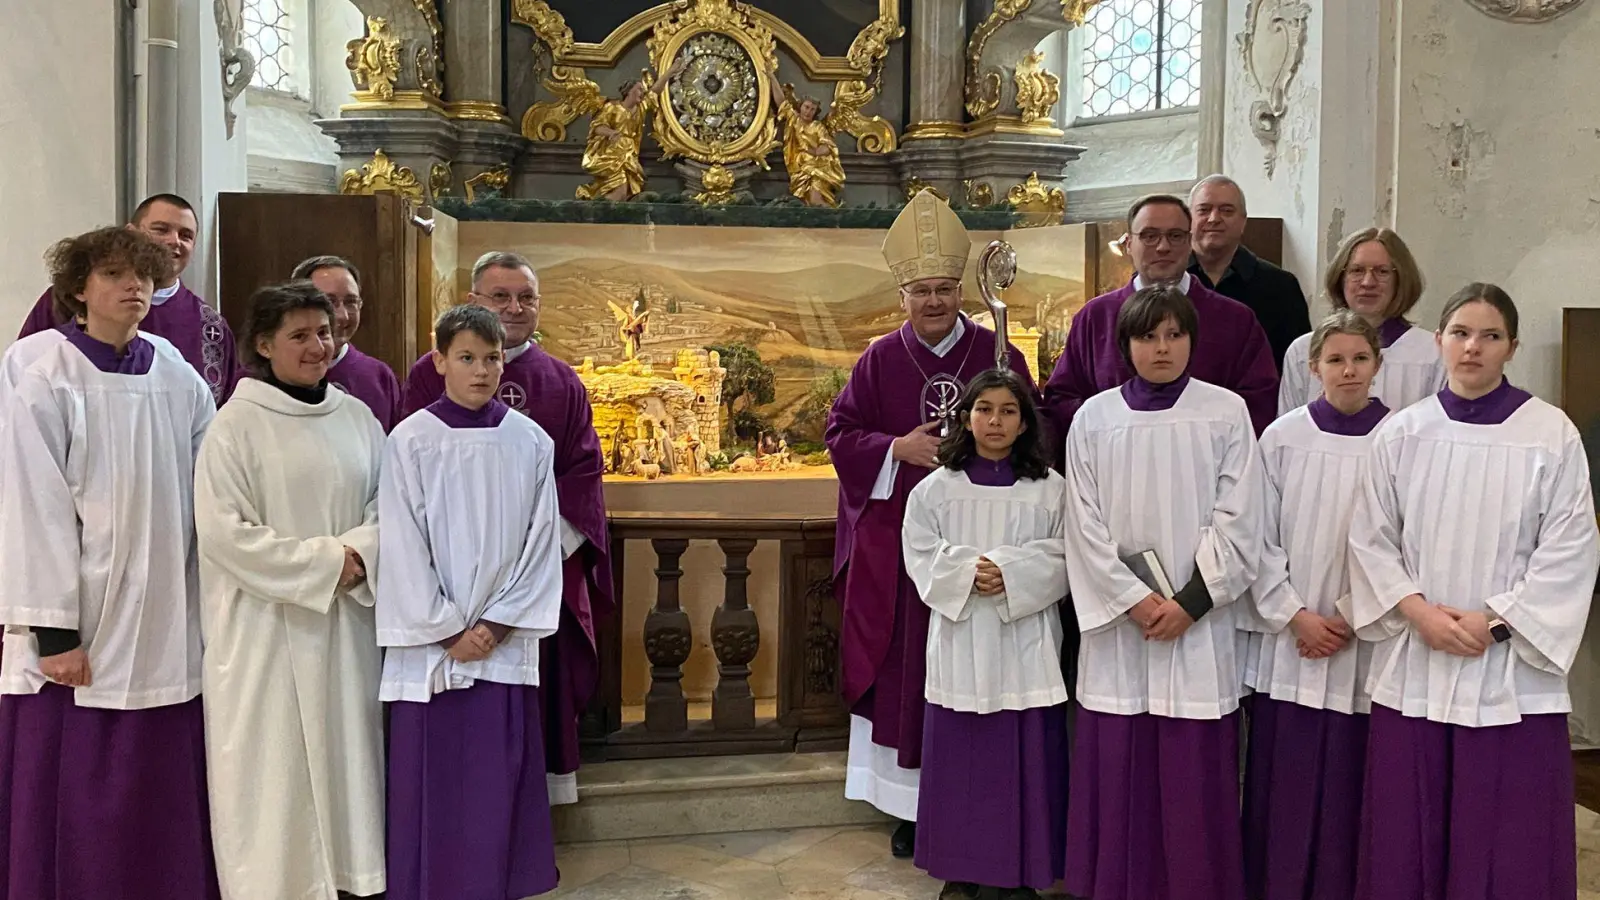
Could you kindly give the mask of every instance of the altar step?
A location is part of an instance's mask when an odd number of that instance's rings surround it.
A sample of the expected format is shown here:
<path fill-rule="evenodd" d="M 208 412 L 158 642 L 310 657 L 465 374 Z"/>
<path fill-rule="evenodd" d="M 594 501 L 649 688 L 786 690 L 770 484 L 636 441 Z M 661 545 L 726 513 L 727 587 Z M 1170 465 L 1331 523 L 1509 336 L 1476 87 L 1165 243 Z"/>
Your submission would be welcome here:
<path fill-rule="evenodd" d="M 579 803 L 554 807 L 553 820 L 558 843 L 635 839 L 793 828 L 836 827 L 889 821 L 869 804 L 844 799 L 845 753 L 779 753 L 754 755 L 619 761 L 585 765 L 579 771 Z"/>

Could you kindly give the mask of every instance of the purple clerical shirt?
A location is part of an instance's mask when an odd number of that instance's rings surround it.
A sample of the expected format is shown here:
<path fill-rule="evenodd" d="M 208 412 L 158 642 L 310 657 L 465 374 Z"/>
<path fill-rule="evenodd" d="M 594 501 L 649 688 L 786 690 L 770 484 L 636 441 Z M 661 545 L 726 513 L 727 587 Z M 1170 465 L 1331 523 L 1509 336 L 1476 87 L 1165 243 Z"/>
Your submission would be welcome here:
<path fill-rule="evenodd" d="M 1209 290 L 1192 277 L 1187 294 L 1196 308 L 1199 330 L 1193 345 L 1188 371 L 1193 377 L 1230 390 L 1244 398 L 1258 435 L 1276 415 L 1279 376 L 1265 332 L 1248 306 Z M 1058 449 L 1080 405 L 1094 394 L 1121 386 L 1133 377 L 1117 344 L 1116 320 L 1123 303 L 1136 292 L 1132 282 L 1118 290 L 1092 299 L 1073 317 L 1066 344 L 1044 389 L 1045 409 L 1052 423 Z"/>
<path fill-rule="evenodd" d="M 1308 412 L 1314 424 L 1325 433 L 1344 436 L 1366 436 L 1377 426 L 1390 411 L 1378 398 L 1371 398 L 1363 408 L 1354 414 L 1347 414 L 1338 410 L 1322 395 L 1307 405 Z"/>
<path fill-rule="evenodd" d="M 164 298 L 154 298 L 148 314 L 139 326 L 140 330 L 160 336 L 171 342 L 206 381 L 218 406 L 222 405 L 231 394 L 236 382 L 244 374 L 237 363 L 234 335 L 224 318 L 180 282 L 176 292 Z M 27 316 L 18 334 L 18 339 L 63 325 L 65 320 L 57 316 L 51 289 L 47 289 Z"/>
<path fill-rule="evenodd" d="M 1448 386 L 1441 390 L 1437 396 L 1446 414 L 1451 420 L 1465 424 L 1484 425 L 1496 425 L 1504 423 L 1517 409 L 1531 398 L 1532 394 L 1511 385 L 1509 381 L 1502 378 L 1501 383 L 1489 393 L 1474 399 L 1463 398 L 1451 391 Z"/>
<path fill-rule="evenodd" d="M 612 614 L 615 607 L 609 551 L 609 538 L 602 486 L 604 464 L 586 390 L 571 366 L 546 354 L 537 344 L 530 344 L 506 364 L 497 397 L 505 406 L 529 416 L 552 438 L 555 448 L 554 468 L 560 517 L 585 537 L 584 545 L 565 560 L 563 567 L 563 613 L 556 635 L 540 642 L 540 692 L 547 723 L 545 730 L 547 770 L 558 775 L 573 772 L 579 767 L 577 720 L 598 682 L 599 667 L 594 621 Z M 410 368 L 403 394 L 403 418 L 428 407 L 444 395 L 444 383 L 429 354 L 425 354 Z"/>
<path fill-rule="evenodd" d="M 388 365 L 359 351 L 353 344 L 346 344 L 341 356 L 328 370 L 327 379 L 364 403 L 369 407 L 387 434 L 402 418 L 402 394 L 397 376 Z"/>
<path fill-rule="evenodd" d="M 897 749 L 901 767 L 919 767 L 925 644 L 929 613 L 905 571 L 901 554 L 901 532 L 907 495 L 931 470 L 905 463 L 899 464 L 888 498 L 873 499 L 873 492 L 893 440 L 937 418 L 941 403 L 952 409 L 968 380 L 994 366 L 995 332 L 964 319 L 964 333 L 942 357 L 921 342 L 909 323 L 872 343 L 855 364 L 847 384 L 832 406 L 824 438 L 839 481 L 834 583 L 842 605 L 841 651 L 844 700 L 853 710 L 869 689 L 877 687 L 873 710 L 859 710 L 873 722 L 873 741 Z M 1012 348 L 1009 364 L 1031 391 L 1036 389 L 1023 353 Z M 902 659 L 890 660 L 890 646 L 897 641 L 907 650 Z M 877 685 L 881 673 L 895 683 Z"/>

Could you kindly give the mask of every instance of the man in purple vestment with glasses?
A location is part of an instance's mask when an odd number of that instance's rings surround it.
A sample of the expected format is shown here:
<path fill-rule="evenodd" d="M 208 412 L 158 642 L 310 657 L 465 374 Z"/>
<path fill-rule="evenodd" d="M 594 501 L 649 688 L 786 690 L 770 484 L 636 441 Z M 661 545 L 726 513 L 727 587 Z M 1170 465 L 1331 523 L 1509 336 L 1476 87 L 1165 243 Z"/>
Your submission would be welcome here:
<path fill-rule="evenodd" d="M 309 280 L 328 298 L 334 309 L 333 332 L 334 358 L 327 374 L 328 381 L 365 403 L 388 434 L 402 417 L 402 393 L 397 377 L 387 364 L 361 352 L 351 341 L 361 322 L 362 299 L 359 271 L 351 262 L 336 256 L 316 256 L 303 261 L 294 268 L 291 277 L 296 280 Z"/>
<path fill-rule="evenodd" d="M 170 283 L 156 286 L 149 311 L 140 327 L 141 331 L 160 336 L 174 345 L 207 383 L 218 406 L 230 396 L 241 371 L 236 362 L 235 338 L 225 318 L 181 282 L 180 276 L 190 262 L 197 237 L 198 221 L 192 205 L 178 195 L 162 193 L 149 197 L 136 208 L 128 227 L 144 233 L 169 250 L 174 261 Z M 34 305 L 17 335 L 18 339 L 59 327 L 70 319 L 68 311 L 57 306 L 48 287 Z"/>
<path fill-rule="evenodd" d="M 825 440 L 840 483 L 834 581 L 842 603 L 843 696 L 851 711 L 846 797 L 866 801 L 902 822 L 890 841 L 895 857 L 913 856 L 925 701 L 925 658 L 929 613 L 905 569 L 901 552 L 901 534 L 907 496 L 936 466 L 936 452 L 943 430 L 959 426 L 951 419 L 966 382 L 994 365 L 996 335 L 961 314 L 961 281 L 971 242 L 961 222 L 944 201 L 925 189 L 909 202 L 889 230 L 882 252 L 900 287 L 900 301 L 908 320 L 898 331 L 875 340 L 858 361 L 830 413 Z M 1023 354 L 1012 349 L 1011 365 L 1031 391 L 1035 387 Z"/>
<path fill-rule="evenodd" d="M 563 562 L 563 605 L 557 633 L 539 642 L 540 701 L 545 721 L 545 747 L 551 805 L 577 802 L 576 771 L 579 764 L 578 719 L 598 683 L 599 667 L 594 624 L 614 611 L 608 532 L 602 487 L 604 464 L 586 390 L 571 366 L 545 353 L 531 338 L 537 326 L 540 299 L 538 279 L 529 261 L 515 253 L 495 251 L 484 254 L 473 266 L 470 301 L 496 312 L 505 328 L 505 367 L 497 398 L 507 406 L 532 418 L 553 439 Z M 412 365 L 404 389 L 404 417 L 428 407 L 444 393 L 444 382 L 429 352 Z"/>

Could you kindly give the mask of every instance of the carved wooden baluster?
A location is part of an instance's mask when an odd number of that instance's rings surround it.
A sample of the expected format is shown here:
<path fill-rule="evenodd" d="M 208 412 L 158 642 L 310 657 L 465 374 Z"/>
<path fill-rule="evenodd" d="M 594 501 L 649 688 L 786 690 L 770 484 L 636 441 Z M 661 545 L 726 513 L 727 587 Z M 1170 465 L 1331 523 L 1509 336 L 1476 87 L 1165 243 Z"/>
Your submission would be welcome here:
<path fill-rule="evenodd" d="M 747 585 L 749 570 L 746 560 L 758 542 L 754 539 L 719 539 L 718 543 L 725 555 L 725 595 L 723 604 L 714 613 L 711 631 L 713 649 L 719 661 L 719 680 L 713 695 L 712 721 L 718 731 L 751 729 L 755 727 L 755 705 L 749 682 L 750 672 L 749 665 L 759 650 L 760 636 L 757 614 L 748 606 Z"/>
<path fill-rule="evenodd" d="M 681 732 L 687 729 L 687 702 L 681 687 L 682 666 L 689 657 L 693 645 L 689 615 L 679 607 L 679 584 L 682 574 L 680 560 L 689 543 L 685 538 L 652 538 L 651 544 L 658 557 L 656 604 L 647 615 L 644 625 L 644 650 L 651 664 L 652 685 L 645 701 L 645 729 L 654 732 Z"/>

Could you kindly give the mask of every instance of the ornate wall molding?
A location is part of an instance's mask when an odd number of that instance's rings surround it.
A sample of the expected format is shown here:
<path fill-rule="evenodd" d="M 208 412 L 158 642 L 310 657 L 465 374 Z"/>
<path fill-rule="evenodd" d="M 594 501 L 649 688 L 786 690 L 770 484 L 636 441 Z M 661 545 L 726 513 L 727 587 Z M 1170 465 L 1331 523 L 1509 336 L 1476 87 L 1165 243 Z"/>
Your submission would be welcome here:
<path fill-rule="evenodd" d="M 395 51 L 401 62 L 387 89 L 381 92 L 363 86 L 356 74 L 356 67 L 347 61 L 357 88 L 353 95 L 353 102 L 342 107 L 344 111 L 423 109 L 442 113 L 442 83 L 444 31 L 434 0 L 351 0 L 367 19 L 369 30 L 374 19 L 385 21 L 387 28 L 384 36 L 397 42 Z M 357 43 L 378 36 L 370 32 L 349 43 L 353 55 Z"/>
<path fill-rule="evenodd" d="M 218 33 L 226 135 L 229 140 L 233 137 L 236 115 L 232 109 L 232 103 L 247 89 L 255 70 L 256 62 L 252 54 L 241 46 L 242 32 L 242 0 L 213 0 L 214 15 Z"/>
<path fill-rule="evenodd" d="M 996 0 L 993 9 L 974 29 L 969 41 L 966 54 L 965 107 L 970 116 L 976 119 L 996 110 L 1000 106 L 1002 87 L 1002 69 L 996 65 L 983 68 L 984 54 L 989 42 L 1001 28 L 1028 10 L 1033 0 Z"/>
<path fill-rule="evenodd" d="M 1545 22 L 1556 18 L 1574 9 L 1581 4 L 1584 0 L 1466 0 L 1474 7 L 1492 17 L 1511 22 L 1532 24 Z"/>
<path fill-rule="evenodd" d="M 339 185 L 339 193 L 349 195 L 385 193 L 396 193 L 417 203 L 423 202 L 423 186 L 412 169 L 405 166 L 396 166 L 381 148 L 376 150 L 370 163 L 364 164 L 359 172 L 351 168 L 344 172 Z"/>
<path fill-rule="evenodd" d="M 1015 82 L 1017 103 L 1024 124 L 1055 125 L 1051 114 L 1060 97 L 1060 78 L 1043 67 L 1043 52 L 1034 49 L 1017 64 L 1013 77 Z"/>
<path fill-rule="evenodd" d="M 1245 15 L 1245 29 L 1236 38 L 1246 73 L 1261 98 L 1253 101 L 1250 108 L 1251 129 L 1263 146 L 1264 155 L 1263 166 L 1268 179 L 1274 175 L 1281 132 L 1280 123 L 1287 110 L 1287 90 L 1302 62 L 1307 23 L 1311 11 L 1308 4 L 1299 0 L 1250 0 Z"/>

